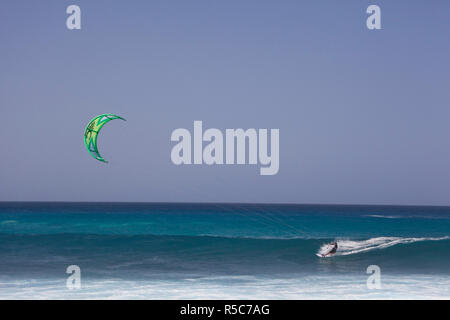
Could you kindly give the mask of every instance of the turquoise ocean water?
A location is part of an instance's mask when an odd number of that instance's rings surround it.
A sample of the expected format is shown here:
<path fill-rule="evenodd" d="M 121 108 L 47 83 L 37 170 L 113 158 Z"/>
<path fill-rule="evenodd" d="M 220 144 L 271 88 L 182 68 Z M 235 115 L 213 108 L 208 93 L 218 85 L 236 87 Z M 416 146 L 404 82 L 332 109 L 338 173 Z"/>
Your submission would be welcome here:
<path fill-rule="evenodd" d="M 450 207 L 304 205 L 194 204 L 84 203 L 0 203 L 0 298 L 27 298 L 48 299 L 71 298 L 175 299 L 236 298 L 305 299 L 439 298 L 450 299 Z M 78 265 L 81 270 L 81 290 L 69 290 L 66 285 L 68 265 Z M 378 265 L 381 271 L 381 289 L 368 289 L 366 283 L 368 276 L 367 267 L 371 265 Z M 333 257 L 321 258 L 316 255 L 322 246 L 332 241 L 338 241 L 338 252 Z"/>

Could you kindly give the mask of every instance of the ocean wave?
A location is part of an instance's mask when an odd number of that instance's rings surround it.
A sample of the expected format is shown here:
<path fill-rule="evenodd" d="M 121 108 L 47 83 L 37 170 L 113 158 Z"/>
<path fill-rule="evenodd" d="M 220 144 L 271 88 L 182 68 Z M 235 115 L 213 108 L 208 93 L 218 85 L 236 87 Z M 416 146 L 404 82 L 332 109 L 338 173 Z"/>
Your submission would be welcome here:
<path fill-rule="evenodd" d="M 428 241 L 435 241 L 446 240 L 450 239 L 447 235 L 446 237 L 433 238 L 431 237 L 413 238 L 391 237 L 381 237 L 373 238 L 365 240 L 338 240 L 338 249 L 334 256 L 343 256 L 361 253 L 370 251 L 375 250 L 383 249 L 394 246 L 400 244 L 408 244 L 417 242 Z M 317 253 L 321 255 L 329 252 L 330 244 L 323 244 L 320 248 Z"/>
<path fill-rule="evenodd" d="M 317 273 L 337 273 L 360 272 L 372 264 L 382 265 L 384 269 L 394 272 L 450 274 L 450 237 L 385 237 L 358 239 L 338 239 L 338 251 L 334 259 L 319 259 L 315 254 L 324 243 L 334 241 L 333 238 L 323 239 L 263 239 L 231 238 L 203 236 L 134 236 L 112 235 L 59 234 L 55 235 L 6 235 L 0 233 L 0 275 L 11 277 L 27 277 L 35 274 L 44 277 L 60 276 L 69 265 L 76 264 L 80 266 L 85 274 L 93 278 L 102 278 L 106 277 L 128 279 L 195 278 L 209 276 L 283 275 Z"/>
<path fill-rule="evenodd" d="M 327 237 L 317 238 L 308 237 L 299 235 L 300 236 L 287 236 L 283 235 L 275 236 L 256 236 L 258 235 L 253 236 L 249 235 L 250 236 L 240 235 L 218 235 L 210 234 L 204 233 L 206 234 L 200 234 L 194 237 L 216 238 L 223 239 L 239 239 L 246 240 L 244 239 L 253 240 L 305 240 L 316 239 L 314 240 L 323 239 L 328 239 Z"/>
<path fill-rule="evenodd" d="M 371 214 L 373 215 L 364 215 L 364 217 L 378 218 L 393 219 L 410 218 L 409 216 L 407 217 L 397 216 L 381 215 Z"/>
<path fill-rule="evenodd" d="M 372 218 L 391 219 L 436 219 L 449 220 L 450 218 L 450 217 L 441 216 L 421 215 L 401 215 L 403 216 L 395 215 L 388 215 L 374 214 L 371 214 L 367 215 L 361 215 L 364 217 Z"/>
<path fill-rule="evenodd" d="M 15 224 L 19 222 L 16 220 L 4 220 L 0 222 L 0 224 Z"/>

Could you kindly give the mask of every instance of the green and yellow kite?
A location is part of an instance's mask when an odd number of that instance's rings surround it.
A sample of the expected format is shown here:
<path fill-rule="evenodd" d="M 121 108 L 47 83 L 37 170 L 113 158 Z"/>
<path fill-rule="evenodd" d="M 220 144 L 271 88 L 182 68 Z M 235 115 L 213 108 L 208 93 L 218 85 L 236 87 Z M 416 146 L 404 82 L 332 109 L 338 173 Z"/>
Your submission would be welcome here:
<path fill-rule="evenodd" d="M 89 153 L 96 159 L 102 162 L 107 163 L 107 162 L 100 154 L 98 150 L 97 143 L 97 138 L 100 131 L 103 126 L 107 123 L 112 120 L 119 119 L 126 121 L 125 119 L 119 116 L 112 114 L 103 114 L 97 116 L 89 122 L 87 126 L 85 131 L 84 138 L 85 145 Z"/>

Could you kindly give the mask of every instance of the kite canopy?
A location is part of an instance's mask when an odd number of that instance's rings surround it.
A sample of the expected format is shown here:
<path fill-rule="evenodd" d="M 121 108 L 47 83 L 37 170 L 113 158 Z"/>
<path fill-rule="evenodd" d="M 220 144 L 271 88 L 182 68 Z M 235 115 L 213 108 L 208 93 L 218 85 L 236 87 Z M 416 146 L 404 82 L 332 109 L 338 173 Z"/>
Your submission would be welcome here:
<path fill-rule="evenodd" d="M 103 126 L 107 123 L 112 120 L 119 119 L 126 121 L 125 119 L 119 116 L 112 114 L 103 114 L 97 116 L 89 122 L 87 126 L 85 131 L 84 138 L 85 145 L 90 154 L 96 159 L 102 162 L 107 162 L 100 154 L 98 150 L 97 143 L 97 138 L 100 131 Z"/>

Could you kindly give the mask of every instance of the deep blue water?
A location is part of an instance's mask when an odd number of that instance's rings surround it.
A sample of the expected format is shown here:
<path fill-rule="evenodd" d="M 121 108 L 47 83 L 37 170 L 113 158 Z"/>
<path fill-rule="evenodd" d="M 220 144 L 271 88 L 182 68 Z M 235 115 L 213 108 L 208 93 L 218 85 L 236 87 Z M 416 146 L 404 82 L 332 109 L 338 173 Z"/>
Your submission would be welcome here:
<path fill-rule="evenodd" d="M 450 276 L 450 207 L 351 206 L 207 204 L 65 203 L 0 203 L 0 279 L 15 280 L 64 278 L 65 267 L 75 264 L 82 268 L 84 279 L 171 280 L 217 276 L 248 276 L 280 278 L 333 275 L 358 275 L 364 272 L 368 265 L 378 264 L 386 274 Z M 322 245 L 335 240 L 339 243 L 338 253 L 329 259 L 315 256 Z"/>

